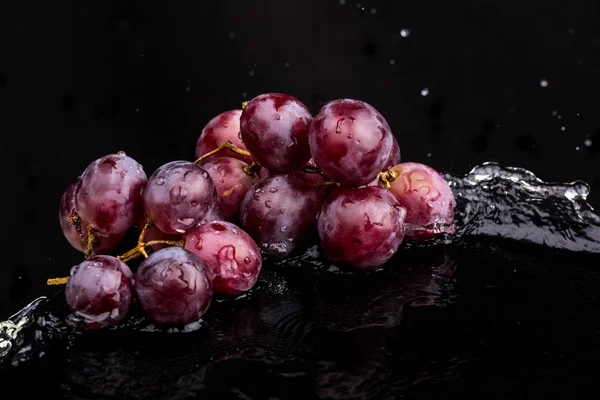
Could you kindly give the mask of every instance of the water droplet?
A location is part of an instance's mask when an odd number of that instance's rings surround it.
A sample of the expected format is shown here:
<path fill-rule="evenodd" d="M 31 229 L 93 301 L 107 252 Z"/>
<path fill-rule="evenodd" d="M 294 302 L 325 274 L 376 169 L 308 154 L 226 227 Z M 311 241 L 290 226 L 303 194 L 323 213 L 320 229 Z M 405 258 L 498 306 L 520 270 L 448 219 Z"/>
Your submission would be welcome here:
<path fill-rule="evenodd" d="M 563 119 L 562 118 L 562 115 L 558 115 L 557 118 L 559 120 Z"/>
<path fill-rule="evenodd" d="M 553 110 L 552 113 L 553 116 L 557 116 L 558 115 L 558 111 L 557 110 Z"/>
<path fill-rule="evenodd" d="M 561 131 L 565 131 L 566 129 L 565 125 L 564 127 L 563 125 L 561 128 Z"/>
<path fill-rule="evenodd" d="M 255 75 L 255 71 L 253 70 L 249 70 L 248 73 L 249 76 L 251 77 Z"/>
<path fill-rule="evenodd" d="M 252 261 L 251 260 L 249 257 L 245 257 L 244 260 L 245 263 L 248 264 Z"/>
<path fill-rule="evenodd" d="M 432 155 L 432 153 L 427 153 L 427 157 L 431 157 Z"/>
<path fill-rule="evenodd" d="M 584 142 L 585 146 L 590 147 L 591 147 L 593 143 L 592 139 L 586 139 Z"/>
<path fill-rule="evenodd" d="M 284 65 L 285 67 L 289 67 L 291 65 L 289 61 L 286 61 Z"/>
<path fill-rule="evenodd" d="M 198 204 L 198 202 L 194 201 L 193 201 L 189 203 L 190 207 L 196 207 Z"/>
<path fill-rule="evenodd" d="M 187 196 L 188 192 L 187 189 L 183 188 L 184 187 L 180 187 L 179 195 L 183 197 Z"/>
<path fill-rule="evenodd" d="M 574 150 L 579 151 L 580 149 L 580 147 L 578 146 L 574 148 L 576 149 Z"/>
<path fill-rule="evenodd" d="M 346 4 L 346 0 L 341 0 L 339 1 L 340 5 L 345 5 Z"/>
<path fill-rule="evenodd" d="M 403 29 L 400 31 L 400 35 L 405 38 L 409 36 L 411 32 L 410 31 L 409 29 Z"/>
<path fill-rule="evenodd" d="M 127 155 L 126 154 L 124 151 L 119 151 L 117 154 L 117 156 L 123 157 Z"/>
<path fill-rule="evenodd" d="M 542 78 L 540 81 L 540 86 L 543 87 L 547 87 L 549 83 L 547 79 Z"/>
<path fill-rule="evenodd" d="M 429 93 L 429 89 L 426 87 L 421 90 L 421 95 L 423 96 L 427 96 Z"/>
<path fill-rule="evenodd" d="M 202 237 L 198 237 L 197 239 L 197 243 L 195 245 L 196 249 L 201 250 L 203 247 L 203 241 Z"/>
<path fill-rule="evenodd" d="M 272 187 L 269 191 L 271 192 L 269 193 L 276 193 L 278 190 L 279 189 L 273 188 Z"/>
<path fill-rule="evenodd" d="M 271 208 L 271 202 L 272 201 L 268 200 L 266 202 L 265 200 L 265 205 L 267 208 Z"/>
<path fill-rule="evenodd" d="M 287 228 L 286 226 L 282 226 L 280 229 L 281 232 L 285 232 Z"/>
<path fill-rule="evenodd" d="M 165 182 L 165 178 L 163 177 L 158 177 L 156 181 L 156 184 L 159 185 L 163 185 Z"/>
<path fill-rule="evenodd" d="M 242 92 L 242 97 L 245 98 L 246 98 L 248 94 L 246 93 L 248 92 Z"/>
<path fill-rule="evenodd" d="M 186 85 L 184 90 L 187 92 L 190 92 L 191 90 L 191 85 Z"/>
<path fill-rule="evenodd" d="M 377 13 L 377 9 L 376 8 L 372 8 L 371 10 L 371 14 L 373 14 L 373 15 Z"/>
<path fill-rule="evenodd" d="M 390 65 L 395 65 L 396 61 L 395 59 L 392 59 L 389 61 Z"/>
<path fill-rule="evenodd" d="M 230 40 L 231 38 L 232 40 L 235 39 L 236 35 L 235 32 L 230 32 L 228 36 Z"/>
<path fill-rule="evenodd" d="M 186 226 L 188 226 L 192 225 L 195 221 L 195 219 L 193 218 L 187 217 L 189 218 L 178 219 L 177 221 L 182 224 Z"/>

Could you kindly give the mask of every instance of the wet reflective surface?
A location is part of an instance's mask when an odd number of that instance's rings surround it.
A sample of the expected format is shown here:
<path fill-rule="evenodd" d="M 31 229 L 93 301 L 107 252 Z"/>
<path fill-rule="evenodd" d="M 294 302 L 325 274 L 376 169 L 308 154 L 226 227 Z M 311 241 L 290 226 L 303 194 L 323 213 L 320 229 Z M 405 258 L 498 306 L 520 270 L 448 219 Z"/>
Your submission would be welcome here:
<path fill-rule="evenodd" d="M 25 333 L 23 345 L 0 363 L 0 381 L 27 395 L 43 387 L 48 395 L 74 399 L 123 398 L 144 399 L 148 398 L 333 399 L 381 399 L 447 397 L 454 395 L 476 395 L 488 398 L 527 398 L 576 393 L 594 385 L 600 346 L 600 300 L 596 295 L 600 274 L 597 267 L 600 244 L 595 241 L 597 218 L 585 201 L 586 184 L 559 185 L 543 183 L 526 171 L 503 168 L 490 164 L 478 167 L 464 177 L 448 176 L 458 199 L 458 236 L 420 245 L 406 244 L 383 269 L 369 273 L 347 273 L 323 260 L 316 245 L 300 255 L 278 263 L 266 262 L 259 285 L 248 294 L 237 299 L 215 302 L 202 322 L 170 331 L 151 325 L 137 313 L 122 327 L 99 332 L 83 332 L 69 320 L 61 291 L 31 312 L 35 322 Z"/>

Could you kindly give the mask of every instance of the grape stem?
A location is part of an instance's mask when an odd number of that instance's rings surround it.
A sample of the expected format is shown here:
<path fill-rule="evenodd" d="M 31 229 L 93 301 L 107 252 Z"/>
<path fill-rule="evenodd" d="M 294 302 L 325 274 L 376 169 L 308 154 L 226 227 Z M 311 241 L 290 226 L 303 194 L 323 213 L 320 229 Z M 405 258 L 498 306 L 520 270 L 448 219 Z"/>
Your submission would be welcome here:
<path fill-rule="evenodd" d="M 254 176 L 258 171 L 261 167 L 255 162 L 251 163 L 253 164 L 243 166 L 242 169 L 246 174 L 250 176 Z"/>
<path fill-rule="evenodd" d="M 316 167 L 308 165 L 306 165 L 302 170 L 303 172 L 308 173 L 315 173 L 325 176 L 325 175 L 321 170 Z"/>
<path fill-rule="evenodd" d="M 206 153 L 197 159 L 194 163 L 198 163 L 210 156 L 224 149 L 228 149 L 238 154 L 246 156 L 250 156 L 249 152 L 240 148 L 236 146 L 229 140 L 224 143 L 213 150 L 209 152 Z"/>
<path fill-rule="evenodd" d="M 379 179 L 384 185 L 386 189 L 389 189 L 391 185 L 391 182 L 395 181 L 401 173 L 391 169 L 389 170 L 380 172 L 378 175 Z"/>
<path fill-rule="evenodd" d="M 246 101 L 242 102 L 241 106 L 242 110 L 244 110 L 248 104 L 249 102 L 250 101 Z"/>
<path fill-rule="evenodd" d="M 315 187 L 319 188 L 325 186 L 334 186 L 339 187 L 340 185 L 340 183 L 332 181 L 325 181 L 327 182 L 323 182 L 315 183 Z"/>
<path fill-rule="evenodd" d="M 144 226 L 139 236 L 137 246 L 125 253 L 116 257 L 124 262 L 127 262 L 143 255 L 146 259 L 148 256 L 148 252 L 147 254 L 146 248 L 158 244 L 167 244 L 173 246 L 177 246 L 182 247 L 184 244 L 183 240 L 179 241 L 161 240 L 155 240 L 147 242 L 144 242 L 145 236 L 147 229 L 154 223 L 147 217 Z"/>
<path fill-rule="evenodd" d="M 93 253 L 93 249 L 96 244 L 96 238 L 94 234 L 93 230 L 89 225 L 85 236 L 82 231 L 81 226 L 81 218 L 75 212 L 72 216 L 67 219 L 69 223 L 74 226 L 80 238 L 81 243 L 84 254 L 86 259 L 92 258 Z"/>
<path fill-rule="evenodd" d="M 51 278 L 47 280 L 47 285 L 62 285 L 67 283 L 69 279 L 69 277 L 64 277 L 60 278 Z"/>

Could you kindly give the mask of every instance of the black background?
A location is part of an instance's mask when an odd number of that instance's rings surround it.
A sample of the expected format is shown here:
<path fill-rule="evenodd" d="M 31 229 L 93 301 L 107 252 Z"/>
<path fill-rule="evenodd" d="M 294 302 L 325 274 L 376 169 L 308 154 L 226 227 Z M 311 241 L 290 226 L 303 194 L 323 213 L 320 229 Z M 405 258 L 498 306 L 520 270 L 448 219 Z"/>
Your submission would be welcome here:
<path fill-rule="evenodd" d="M 239 107 L 241 102 L 263 92 L 285 92 L 300 98 L 315 114 L 325 101 L 346 96 L 371 102 L 387 119 L 400 143 L 404 160 L 424 162 L 440 170 L 461 174 L 485 160 L 530 169 L 544 180 L 561 181 L 585 180 L 592 187 L 591 204 L 600 205 L 600 156 L 600 121 L 597 115 L 600 66 L 600 30 L 597 1 L 484 0 L 475 2 L 366 0 L 156 1 L 116 0 L 99 2 L 64 1 L 58 2 L 26 1 L 1 3 L 0 8 L 0 152 L 2 177 L 1 212 L 0 317 L 5 317 L 35 297 L 53 290 L 45 287 L 45 278 L 64 275 L 82 258 L 62 236 L 57 217 L 59 200 L 64 190 L 93 159 L 123 150 L 143 164 L 148 175 L 158 166 L 173 159 L 193 159 L 196 139 L 203 126 L 217 113 Z M 411 32 L 403 38 L 401 29 Z"/>

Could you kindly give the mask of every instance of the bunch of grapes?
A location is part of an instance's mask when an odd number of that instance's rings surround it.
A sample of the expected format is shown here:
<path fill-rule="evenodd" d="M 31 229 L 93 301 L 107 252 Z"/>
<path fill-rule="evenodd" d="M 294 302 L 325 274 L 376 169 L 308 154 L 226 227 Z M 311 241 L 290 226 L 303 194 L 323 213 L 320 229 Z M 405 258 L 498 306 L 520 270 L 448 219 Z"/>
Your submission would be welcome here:
<path fill-rule="evenodd" d="M 88 328 L 100 328 L 120 323 L 126 318 L 133 302 L 138 302 L 148 317 L 158 324 L 186 324 L 199 320 L 210 306 L 213 296 L 237 296 L 253 288 L 258 280 L 264 257 L 286 258 L 318 240 L 325 255 L 338 265 L 357 270 L 368 270 L 380 267 L 396 253 L 404 239 L 423 240 L 454 231 L 454 197 L 446 181 L 436 170 L 421 164 L 401 161 L 400 148 L 387 122 L 377 110 L 363 101 L 342 98 L 325 104 L 315 118 L 300 100 L 285 94 L 271 93 L 257 96 L 237 110 L 227 111 L 217 116 L 206 125 L 197 142 L 195 162 L 179 160 L 162 165 L 148 178 L 142 166 L 122 152 L 105 156 L 94 161 L 66 191 L 61 200 L 59 215 L 63 233 L 72 246 L 85 254 L 85 261 L 73 268 L 65 286 L 67 303 L 72 312 L 81 317 Z M 133 249 L 119 256 L 108 255 L 134 225 L 138 228 L 139 241 Z M 133 272 L 127 263 L 141 256 L 145 258 Z"/>

